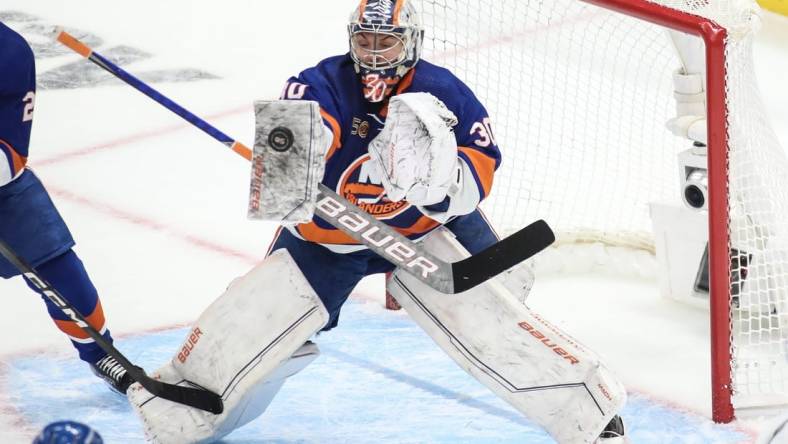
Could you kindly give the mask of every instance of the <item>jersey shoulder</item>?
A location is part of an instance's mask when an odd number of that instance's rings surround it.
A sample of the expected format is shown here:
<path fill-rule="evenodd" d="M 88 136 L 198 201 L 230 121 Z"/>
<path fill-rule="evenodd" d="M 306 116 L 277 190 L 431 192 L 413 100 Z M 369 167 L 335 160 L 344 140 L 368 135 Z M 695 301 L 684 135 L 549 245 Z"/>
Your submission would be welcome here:
<path fill-rule="evenodd" d="M 29 82 L 34 79 L 34 56 L 31 47 L 23 37 L 0 21 L 0 70 L 3 74 L 4 79 L 10 79 L 10 82 L 4 82 L 0 87 L 3 91 L 10 92 L 30 88 Z"/>
<path fill-rule="evenodd" d="M 353 104 L 360 100 L 361 89 L 359 85 L 352 60 L 348 54 L 326 58 L 314 66 L 306 69 L 295 78 L 290 81 L 306 85 L 297 96 L 310 100 L 317 100 L 323 109 L 335 118 L 341 120 L 352 113 Z M 293 98 L 291 93 L 288 97 Z M 292 85 L 287 86 L 291 89 Z"/>
<path fill-rule="evenodd" d="M 14 63 L 28 62 L 33 60 L 33 53 L 31 48 L 27 41 L 19 34 L 1 22 L 0 23 L 0 63 L 5 67 L 11 67 Z"/>
<path fill-rule="evenodd" d="M 352 81 L 352 77 L 347 74 L 354 72 L 352 61 L 348 55 L 340 55 L 327 58 L 321 61 L 315 66 L 305 69 L 298 75 L 298 79 L 311 86 L 320 87 L 331 87 L 335 88 L 342 85 L 348 81 Z"/>
<path fill-rule="evenodd" d="M 448 69 L 428 62 L 421 59 L 416 66 L 412 84 L 407 90 L 409 92 L 427 92 L 435 96 L 445 103 L 447 107 L 456 113 L 463 110 L 471 111 L 477 108 L 483 111 L 483 107 L 471 89 L 452 72 Z"/>

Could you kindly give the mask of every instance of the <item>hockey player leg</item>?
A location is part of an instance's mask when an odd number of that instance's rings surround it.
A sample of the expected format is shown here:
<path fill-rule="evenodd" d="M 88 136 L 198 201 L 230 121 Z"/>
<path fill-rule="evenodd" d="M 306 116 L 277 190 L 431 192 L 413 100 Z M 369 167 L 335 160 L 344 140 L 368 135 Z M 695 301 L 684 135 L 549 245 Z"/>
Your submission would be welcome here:
<path fill-rule="evenodd" d="M 80 313 L 84 313 L 87 321 L 112 345 L 113 339 L 107 327 L 101 303 L 98 294 L 77 254 L 72 249 L 38 266 L 37 270 L 41 277 L 57 289 Z M 78 352 L 81 359 L 89 364 L 93 373 L 106 382 L 112 390 L 125 395 L 128 387 L 134 380 L 115 358 L 109 355 L 74 321 L 46 296 L 42 294 L 50 315 L 58 328 L 67 335 Z M 27 283 L 30 288 L 41 294 L 42 293 L 28 278 Z"/>
<path fill-rule="evenodd" d="M 143 421 L 149 439 L 160 444 L 210 442 L 218 439 L 262 414 L 287 377 L 299 371 L 318 356 L 318 349 L 308 339 L 326 324 L 329 315 L 286 250 L 277 250 L 247 274 L 233 283 L 199 318 L 182 347 L 171 361 L 156 373 L 165 382 L 203 387 L 221 395 L 225 411 L 217 415 L 154 397 L 138 384 L 129 387 L 128 396 L 135 410 Z"/>
<path fill-rule="evenodd" d="M 68 228 L 41 182 L 32 171 L 26 169 L 14 180 L 0 188 L 0 240 L 6 241 L 15 254 L 35 268 L 39 277 L 49 283 L 77 311 L 85 316 L 88 323 L 111 344 L 112 338 L 106 324 L 98 294 L 82 262 L 72 248 L 74 241 Z M 41 289 L 25 276 L 27 286 L 41 295 L 56 326 L 69 337 L 82 360 L 89 364 L 95 373 L 107 382 L 113 390 L 124 393 L 131 381 L 125 370 L 94 341 L 86 331 L 47 296 Z M 0 254 L 0 277 L 9 278 L 21 272 Z"/>
<path fill-rule="evenodd" d="M 541 426 L 560 443 L 593 443 L 622 408 L 626 398 L 625 389 L 595 355 L 569 336 L 520 303 L 500 282 L 500 276 L 454 297 L 439 293 L 398 269 L 388 283 L 388 289 L 401 305 L 447 354 L 465 370 L 530 419 Z M 446 260 L 455 260 L 468 254 L 446 230 L 438 230 L 423 241 L 426 249 Z"/>

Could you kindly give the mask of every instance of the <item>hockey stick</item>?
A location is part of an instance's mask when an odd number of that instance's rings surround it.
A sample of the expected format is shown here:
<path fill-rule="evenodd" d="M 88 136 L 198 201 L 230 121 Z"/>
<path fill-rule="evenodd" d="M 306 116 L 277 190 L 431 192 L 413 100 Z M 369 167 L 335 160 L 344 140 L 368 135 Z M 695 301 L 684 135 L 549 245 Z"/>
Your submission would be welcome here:
<path fill-rule="evenodd" d="M 554 242 L 554 236 L 550 228 L 543 220 L 539 220 L 474 255 L 457 262 L 446 262 L 437 258 L 422 247 L 349 202 L 324 185 L 320 183 L 315 213 L 356 240 L 365 244 L 372 250 L 395 265 L 403 269 L 439 292 L 449 294 L 461 293 L 478 285 L 536 254 Z"/>
<path fill-rule="evenodd" d="M 319 183 L 316 214 L 338 229 L 351 236 L 394 264 L 401 267 L 438 291 L 449 294 L 460 293 L 478 285 L 536 254 L 554 242 L 554 234 L 546 223 L 540 220 L 489 247 L 482 252 L 455 263 L 448 263 L 437 258 L 412 241 L 360 209 L 324 185 Z M 252 150 L 240 142 L 231 138 L 208 123 L 166 97 L 143 82 L 94 51 L 89 47 L 61 29 L 57 29 L 56 40 L 63 44 L 199 128 L 237 153 L 248 160 L 252 160 Z M 357 220 L 355 225 L 342 223 L 349 214 Z M 370 235 L 377 232 L 377 237 L 386 241 L 371 240 Z"/>
<path fill-rule="evenodd" d="M 225 134 L 163 95 L 93 50 L 61 28 L 55 28 L 54 33 L 55 39 L 70 49 L 86 58 L 95 64 L 154 100 L 219 141 L 240 155 L 251 161 L 251 150 L 239 142 L 235 141 Z"/>
<path fill-rule="evenodd" d="M 89 324 L 81 313 L 72 305 L 53 287 L 48 283 L 29 265 L 10 248 L 4 241 L 0 240 L 0 253 L 11 263 L 44 295 L 94 340 L 102 350 L 115 359 L 128 373 L 132 378 L 152 394 L 162 398 L 216 414 L 223 413 L 223 403 L 220 396 L 207 390 L 169 384 L 150 378 L 143 369 L 134 365 L 93 327 Z"/>

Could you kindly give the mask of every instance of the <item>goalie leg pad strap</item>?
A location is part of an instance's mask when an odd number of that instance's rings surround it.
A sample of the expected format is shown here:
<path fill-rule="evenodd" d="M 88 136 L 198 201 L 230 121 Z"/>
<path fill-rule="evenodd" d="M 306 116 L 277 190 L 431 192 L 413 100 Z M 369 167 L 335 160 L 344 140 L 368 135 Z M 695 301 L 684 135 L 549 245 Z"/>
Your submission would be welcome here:
<path fill-rule="evenodd" d="M 441 294 L 398 269 L 389 281 L 388 290 L 409 314 L 457 364 L 530 419 L 544 428 L 559 442 L 592 443 L 612 418 L 623 407 L 626 397 L 625 389 L 601 363 L 596 355 L 586 349 L 575 340 L 525 307 L 495 278 L 469 291 L 456 295 Z M 445 260 L 456 260 L 468 255 L 446 230 L 439 230 L 423 241 L 428 250 Z"/>
<path fill-rule="evenodd" d="M 326 310 L 287 251 L 280 250 L 273 253 L 247 274 L 233 282 L 223 295 L 213 302 L 199 318 L 180 350 L 170 362 L 156 373 L 165 382 L 203 387 L 221 395 L 224 403 L 224 412 L 216 415 L 154 397 L 138 384 L 130 386 L 128 398 L 144 422 L 148 438 L 158 443 L 209 442 L 218 439 L 261 414 L 288 376 L 300 370 L 319 355 L 316 346 L 307 340 L 324 326 L 329 318 Z"/>

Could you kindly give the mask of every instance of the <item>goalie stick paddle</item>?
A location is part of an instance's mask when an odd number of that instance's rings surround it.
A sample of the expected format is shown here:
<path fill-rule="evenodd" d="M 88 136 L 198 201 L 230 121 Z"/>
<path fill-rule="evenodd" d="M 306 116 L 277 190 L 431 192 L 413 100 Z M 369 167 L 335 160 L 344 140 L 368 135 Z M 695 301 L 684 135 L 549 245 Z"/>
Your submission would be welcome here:
<path fill-rule="evenodd" d="M 220 396 L 207 390 L 180 386 L 164 383 L 149 377 L 142 368 L 135 366 L 94 328 L 90 326 L 82 314 L 72 305 L 53 287 L 48 283 L 29 265 L 10 248 L 4 241 L 0 240 L 0 254 L 16 267 L 33 285 L 95 341 L 106 353 L 114 358 L 128 373 L 132 378 L 152 394 L 161 398 L 216 414 L 223 413 L 223 402 Z"/>
<path fill-rule="evenodd" d="M 553 233 L 545 222 L 540 220 L 489 247 L 482 252 L 455 263 L 445 262 L 425 251 L 422 247 L 360 209 L 322 184 L 319 184 L 317 215 L 396 265 L 403 268 L 417 278 L 438 291 L 449 294 L 460 293 L 476 286 L 534 255 L 554 242 L 555 238 Z M 231 138 L 207 122 L 182 107 L 96 52 L 73 36 L 59 28 L 55 32 L 56 40 L 186 120 L 246 159 L 252 160 L 252 150 L 240 142 Z M 358 225 L 345 224 L 343 216 L 354 217 Z"/>
<path fill-rule="evenodd" d="M 395 265 L 405 270 L 441 293 L 452 294 L 464 292 L 478 285 L 536 254 L 553 243 L 555 239 L 553 232 L 544 220 L 539 220 L 474 255 L 460 261 L 452 263 L 440 260 L 417 243 L 412 241 L 351 203 L 324 185 L 320 183 L 315 214 L 360 242 L 364 243 L 372 250 Z"/>

